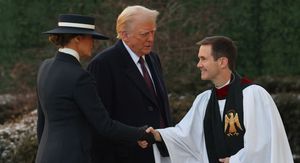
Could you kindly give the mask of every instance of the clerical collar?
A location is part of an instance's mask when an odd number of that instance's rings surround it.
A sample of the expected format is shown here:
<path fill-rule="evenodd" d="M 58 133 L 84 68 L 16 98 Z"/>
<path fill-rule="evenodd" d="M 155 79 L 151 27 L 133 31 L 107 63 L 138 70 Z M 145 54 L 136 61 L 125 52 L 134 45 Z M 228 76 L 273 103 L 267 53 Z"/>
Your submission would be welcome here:
<path fill-rule="evenodd" d="M 224 87 L 230 83 L 230 80 L 228 80 L 224 85 L 217 87 L 216 88 L 216 89 L 220 89 Z"/>
<path fill-rule="evenodd" d="M 80 58 L 78 52 L 72 49 L 68 48 L 59 48 L 58 51 L 64 53 L 68 54 L 74 57 L 80 62 Z"/>
<path fill-rule="evenodd" d="M 228 94 L 230 82 L 230 79 L 229 81 L 224 84 L 224 85 L 220 87 L 216 87 L 216 95 L 218 100 L 221 100 L 226 99 L 226 98 Z"/>

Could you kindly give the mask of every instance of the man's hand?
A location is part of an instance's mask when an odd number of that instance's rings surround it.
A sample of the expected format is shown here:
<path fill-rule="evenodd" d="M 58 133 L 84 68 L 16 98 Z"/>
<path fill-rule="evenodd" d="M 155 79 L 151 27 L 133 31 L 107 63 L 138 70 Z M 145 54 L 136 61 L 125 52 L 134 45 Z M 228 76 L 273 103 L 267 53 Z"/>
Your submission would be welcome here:
<path fill-rule="evenodd" d="M 148 133 L 152 133 L 155 139 L 155 141 L 161 142 L 162 141 L 160 133 L 156 130 L 151 127 L 147 128 L 146 131 Z"/>
<path fill-rule="evenodd" d="M 224 163 L 229 163 L 229 157 L 225 157 L 227 158 L 223 158 L 219 159 L 219 162 Z"/>
<path fill-rule="evenodd" d="M 150 127 L 145 130 L 145 134 L 140 138 L 138 142 L 137 142 L 140 147 L 142 148 L 146 148 L 150 145 L 154 144 L 156 140 L 157 141 L 160 142 L 162 141 L 160 133 L 156 130 L 151 127 Z"/>
<path fill-rule="evenodd" d="M 155 139 L 153 134 L 149 132 L 146 132 L 146 128 L 142 127 L 141 129 L 145 128 L 144 129 L 144 132 L 140 138 L 139 138 L 137 142 L 140 147 L 142 148 L 146 148 L 150 145 L 151 145 L 155 143 Z"/>

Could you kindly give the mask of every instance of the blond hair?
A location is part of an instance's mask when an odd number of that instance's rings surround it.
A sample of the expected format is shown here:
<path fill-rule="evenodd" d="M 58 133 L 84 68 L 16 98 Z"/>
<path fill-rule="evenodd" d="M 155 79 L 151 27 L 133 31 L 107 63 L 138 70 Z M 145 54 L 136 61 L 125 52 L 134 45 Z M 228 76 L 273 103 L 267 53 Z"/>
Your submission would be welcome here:
<path fill-rule="evenodd" d="M 159 13 L 157 10 L 152 10 L 142 6 L 136 5 L 134 6 L 129 6 L 124 9 L 118 17 L 116 24 L 116 26 L 117 38 L 122 39 L 120 33 L 121 32 L 128 30 L 132 27 L 133 22 L 138 18 L 142 18 L 151 21 L 153 21 L 153 23 L 156 23 L 157 15 L 158 17 Z"/>

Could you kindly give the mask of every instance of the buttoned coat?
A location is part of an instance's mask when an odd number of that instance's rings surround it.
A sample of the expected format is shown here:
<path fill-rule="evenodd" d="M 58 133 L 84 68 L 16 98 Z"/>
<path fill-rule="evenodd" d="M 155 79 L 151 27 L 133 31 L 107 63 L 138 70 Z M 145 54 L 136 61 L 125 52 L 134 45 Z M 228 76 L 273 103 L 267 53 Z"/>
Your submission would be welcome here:
<path fill-rule="evenodd" d="M 55 57 L 45 60 L 40 67 L 37 80 L 38 110 L 38 119 L 37 130 L 39 145 L 37 154 L 36 163 L 87 163 L 91 162 L 90 152 L 91 144 L 91 132 L 93 128 L 99 135 L 116 140 L 122 140 L 134 144 L 141 135 L 141 131 L 136 128 L 130 127 L 110 119 L 108 114 L 96 92 L 95 81 L 89 73 L 83 69 L 76 58 L 68 54 L 59 52 Z"/>
<path fill-rule="evenodd" d="M 92 73 L 96 80 L 97 90 L 102 100 L 112 119 L 117 120 L 126 124 L 134 126 L 139 126 L 148 125 L 156 128 L 160 128 L 160 114 L 162 117 L 166 127 L 171 126 L 171 119 L 167 92 L 162 74 L 161 64 L 158 55 L 152 52 L 144 57 L 149 67 L 156 91 L 156 98 L 149 90 L 143 77 L 121 40 L 119 40 L 115 45 L 101 52 L 94 57 L 89 64 L 87 69 Z M 94 155 L 95 163 L 105 162 L 114 163 L 154 163 L 152 147 L 145 149 L 140 149 L 137 145 L 133 146 L 125 143 L 114 143 L 107 139 L 103 142 L 98 137 L 97 143 L 94 143 L 93 151 Z M 106 143 L 106 147 L 101 145 Z"/>

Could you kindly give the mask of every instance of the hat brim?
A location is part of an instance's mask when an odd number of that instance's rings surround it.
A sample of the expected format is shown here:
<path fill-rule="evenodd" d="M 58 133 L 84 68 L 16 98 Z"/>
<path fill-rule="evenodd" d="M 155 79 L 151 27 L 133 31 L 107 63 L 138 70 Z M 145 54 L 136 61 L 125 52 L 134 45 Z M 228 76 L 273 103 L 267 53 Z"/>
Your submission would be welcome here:
<path fill-rule="evenodd" d="M 80 28 L 64 27 L 58 27 L 56 28 L 42 33 L 47 34 L 76 34 L 93 35 L 91 36 L 95 39 L 104 40 L 106 40 L 110 38 L 93 30 L 86 29 Z"/>

